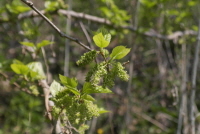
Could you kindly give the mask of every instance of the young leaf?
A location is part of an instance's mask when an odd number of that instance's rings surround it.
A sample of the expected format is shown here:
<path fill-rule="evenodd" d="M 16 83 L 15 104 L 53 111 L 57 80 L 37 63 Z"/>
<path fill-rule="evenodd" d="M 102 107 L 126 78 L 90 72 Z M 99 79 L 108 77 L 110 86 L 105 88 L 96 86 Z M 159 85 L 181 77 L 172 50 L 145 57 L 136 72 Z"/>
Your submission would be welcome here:
<path fill-rule="evenodd" d="M 30 71 L 29 73 L 31 78 L 36 79 L 34 78 L 38 79 L 37 78 L 38 73 L 33 71 Z"/>
<path fill-rule="evenodd" d="M 96 87 L 91 85 L 91 83 L 87 82 L 83 85 L 83 93 L 89 94 L 96 93 L 112 93 L 112 91 L 107 88 L 103 88 L 102 86 L 96 86 Z"/>
<path fill-rule="evenodd" d="M 16 59 L 14 59 L 13 62 L 15 64 L 23 64 L 24 66 L 24 63 Z"/>
<path fill-rule="evenodd" d="M 29 69 L 26 65 L 20 64 L 11 64 L 11 69 L 17 74 L 21 74 L 25 75 L 28 74 L 29 70 Z"/>
<path fill-rule="evenodd" d="M 31 47 L 35 47 L 35 45 L 33 43 L 29 42 L 20 42 L 21 44 L 27 46 Z"/>
<path fill-rule="evenodd" d="M 47 40 L 43 40 L 43 41 L 37 44 L 37 47 L 38 49 L 44 46 L 54 43 L 55 42 L 51 42 Z"/>
<path fill-rule="evenodd" d="M 104 36 L 105 40 L 109 42 L 110 44 L 111 38 L 111 34 L 105 34 Z"/>
<path fill-rule="evenodd" d="M 44 3 L 45 9 L 47 11 L 56 11 L 54 10 L 58 9 L 59 5 L 58 1 L 53 2 L 55 1 L 45 1 L 45 5 Z"/>
<path fill-rule="evenodd" d="M 69 90 L 76 95 L 80 95 L 80 93 L 76 88 L 72 88 L 68 87 Z"/>
<path fill-rule="evenodd" d="M 111 111 L 108 111 L 103 108 L 99 108 L 99 114 L 107 113 Z"/>
<path fill-rule="evenodd" d="M 100 33 L 98 34 L 94 36 L 93 35 L 93 39 L 96 45 L 101 48 L 107 47 L 109 45 L 109 41 L 107 41 L 104 37 L 102 33 Z"/>
<path fill-rule="evenodd" d="M 27 63 L 28 68 L 32 71 L 37 73 L 36 77 L 34 73 L 30 74 L 33 76 L 35 76 L 36 79 L 44 79 L 45 78 L 45 74 L 43 70 L 42 65 L 40 62 L 32 62 L 28 64 Z"/>
<path fill-rule="evenodd" d="M 63 87 L 59 84 L 61 83 L 59 83 L 54 80 L 51 84 L 50 87 L 50 91 L 53 96 L 56 96 L 57 93 L 63 89 Z"/>
<path fill-rule="evenodd" d="M 73 88 L 77 87 L 78 83 L 76 79 L 77 78 L 71 78 L 64 76 L 60 74 L 59 73 L 59 78 L 61 82 L 63 85 L 73 87 Z"/>
<path fill-rule="evenodd" d="M 118 46 L 113 49 L 111 54 L 110 55 L 111 58 L 114 59 L 120 59 L 127 55 L 130 51 L 130 48 L 127 48 L 123 46 Z"/>
<path fill-rule="evenodd" d="M 91 96 L 87 94 L 84 94 L 83 96 L 82 94 L 82 98 L 89 101 L 95 101 L 95 99 Z"/>

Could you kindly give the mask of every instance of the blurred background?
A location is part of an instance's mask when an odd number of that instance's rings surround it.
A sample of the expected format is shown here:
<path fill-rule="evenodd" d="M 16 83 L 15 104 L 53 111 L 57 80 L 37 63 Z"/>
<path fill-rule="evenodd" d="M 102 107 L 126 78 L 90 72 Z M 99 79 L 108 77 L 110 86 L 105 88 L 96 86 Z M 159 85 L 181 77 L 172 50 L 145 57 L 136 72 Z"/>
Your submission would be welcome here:
<path fill-rule="evenodd" d="M 117 79 L 116 85 L 111 89 L 115 94 L 93 96 L 97 99 L 98 105 L 103 107 L 111 112 L 102 115 L 89 121 L 90 129 L 85 133 L 90 134 L 190 134 L 200 134 L 199 126 L 200 122 L 198 107 L 200 106 L 199 83 L 198 49 L 199 49 L 198 35 L 200 10 L 200 2 L 197 0 L 110 0 L 89 0 L 85 1 L 79 0 L 32 0 L 35 6 L 40 10 L 62 31 L 73 37 L 77 38 L 82 42 L 92 48 L 95 48 L 92 38 L 96 30 L 103 27 L 109 31 L 112 35 L 111 43 L 108 48 L 110 50 L 119 44 L 131 48 L 131 52 L 120 62 L 125 62 L 130 61 L 125 66 L 130 76 L 129 82 L 123 82 Z M 76 43 L 61 37 L 54 29 L 39 16 L 33 13 L 29 7 L 19 0 L 1 0 L 0 3 L 0 105 L 0 134 L 47 134 L 51 133 L 49 124 L 45 118 L 45 111 L 43 98 L 27 94 L 15 86 L 11 85 L 12 78 L 6 79 L 2 76 L 5 72 L 8 76 L 12 76 L 9 66 L 13 59 L 17 59 L 27 63 L 32 59 L 23 51 L 24 49 L 20 42 L 25 41 L 36 43 L 46 40 L 53 41 L 54 43 L 45 47 L 44 48 L 49 69 L 45 70 L 49 78 L 48 82 L 51 83 L 53 79 L 58 80 L 58 74 L 62 74 L 71 77 L 76 77 L 79 81 L 83 83 L 85 78 L 84 76 L 90 66 L 82 67 L 77 67 L 76 62 L 83 53 L 87 51 Z M 45 63 L 41 55 L 41 62 Z"/>

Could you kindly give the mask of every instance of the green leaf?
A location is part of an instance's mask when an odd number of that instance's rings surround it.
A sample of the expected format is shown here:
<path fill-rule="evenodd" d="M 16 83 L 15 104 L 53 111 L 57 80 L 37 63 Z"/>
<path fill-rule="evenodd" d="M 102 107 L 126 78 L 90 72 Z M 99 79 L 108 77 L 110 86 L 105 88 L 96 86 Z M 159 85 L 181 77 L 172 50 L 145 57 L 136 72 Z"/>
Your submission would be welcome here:
<path fill-rule="evenodd" d="M 71 78 L 64 76 L 60 74 L 59 73 L 59 78 L 62 84 L 67 87 L 68 91 L 69 90 L 76 95 L 80 95 L 80 93 L 77 89 L 76 86 L 77 88 L 78 83 L 76 79 L 77 78 Z"/>
<path fill-rule="evenodd" d="M 58 1 L 45 1 L 45 5 L 44 3 L 45 7 L 45 10 L 48 11 L 54 11 L 59 8 L 59 4 Z"/>
<path fill-rule="evenodd" d="M 37 77 L 38 73 L 33 71 L 30 71 L 29 73 L 31 78 L 36 78 L 37 80 Z"/>
<path fill-rule="evenodd" d="M 111 38 L 111 34 L 105 34 L 104 36 L 105 40 L 109 42 L 110 44 Z"/>
<path fill-rule="evenodd" d="M 105 39 L 102 33 L 100 33 L 98 34 L 94 36 L 93 35 L 93 39 L 96 45 L 101 48 L 107 47 L 109 45 L 109 41 L 106 41 L 110 38 L 107 37 L 107 40 Z"/>
<path fill-rule="evenodd" d="M 17 5 L 12 3 L 10 6 L 10 4 L 6 4 L 5 6 L 8 11 L 12 13 L 17 14 L 28 11 L 29 9 L 30 11 L 30 8 L 25 6 Z"/>
<path fill-rule="evenodd" d="M 23 64 L 24 66 L 24 63 L 16 59 L 14 59 L 13 62 L 15 64 Z"/>
<path fill-rule="evenodd" d="M 96 93 L 112 93 L 112 91 L 107 88 L 103 88 L 102 86 L 92 86 L 91 83 L 87 82 L 85 84 L 84 82 L 83 89 L 83 93 L 89 94 Z"/>
<path fill-rule="evenodd" d="M 37 47 L 38 49 L 44 46 L 55 43 L 53 42 L 51 42 L 47 40 L 43 40 L 43 41 L 37 44 Z"/>
<path fill-rule="evenodd" d="M 53 96 L 56 96 L 58 92 L 63 90 L 63 87 L 59 84 L 61 83 L 59 83 L 54 80 L 51 84 L 50 87 L 50 91 Z"/>
<path fill-rule="evenodd" d="M 130 51 L 130 48 L 127 48 L 123 46 L 118 46 L 113 49 L 111 54 L 110 55 L 111 58 L 114 59 L 120 59 L 127 55 Z"/>
<path fill-rule="evenodd" d="M 63 85 L 73 87 L 73 88 L 77 87 L 78 83 L 76 78 L 71 78 L 64 76 L 60 74 L 59 73 L 59 78 L 61 82 Z"/>
<path fill-rule="evenodd" d="M 89 101 L 95 101 L 95 100 L 91 95 L 85 94 L 81 96 L 83 97 L 82 98 Z"/>
<path fill-rule="evenodd" d="M 41 79 L 45 79 L 46 78 L 45 75 L 42 65 L 40 62 L 32 62 L 28 64 L 27 63 L 28 68 L 33 72 L 30 74 L 32 78 Z M 38 74 L 36 76 L 35 72 L 36 73 Z M 34 71 L 35 73 L 33 73 Z"/>
<path fill-rule="evenodd" d="M 35 47 L 35 45 L 33 43 L 29 42 L 20 42 L 21 44 L 26 46 Z"/>
<path fill-rule="evenodd" d="M 108 111 L 103 108 L 99 108 L 99 114 L 107 113 L 111 111 Z"/>
<path fill-rule="evenodd" d="M 68 87 L 69 90 L 76 95 L 80 95 L 80 92 L 75 88 Z"/>
<path fill-rule="evenodd" d="M 18 10 L 18 14 L 19 13 L 25 12 L 30 10 L 30 8 L 25 6 L 14 6 L 16 7 L 12 6 L 14 7 L 17 12 Z"/>
<path fill-rule="evenodd" d="M 20 64 L 11 64 L 11 69 L 17 74 L 21 74 L 25 75 L 28 74 L 29 70 L 29 69 L 26 65 Z"/>

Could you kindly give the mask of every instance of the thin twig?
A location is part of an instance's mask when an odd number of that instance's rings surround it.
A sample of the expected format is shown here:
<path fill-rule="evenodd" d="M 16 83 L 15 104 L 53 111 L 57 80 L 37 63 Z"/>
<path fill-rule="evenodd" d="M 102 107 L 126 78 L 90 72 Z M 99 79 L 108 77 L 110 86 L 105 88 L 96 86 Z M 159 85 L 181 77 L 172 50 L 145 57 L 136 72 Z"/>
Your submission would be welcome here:
<path fill-rule="evenodd" d="M 129 61 L 127 61 L 122 64 L 124 66 L 129 63 L 131 62 Z"/>
<path fill-rule="evenodd" d="M 187 134 L 188 132 L 188 124 L 187 107 L 187 100 L 188 102 L 187 95 L 187 79 L 188 75 L 186 74 L 188 74 L 187 69 L 187 48 L 186 44 L 182 44 L 182 59 L 181 74 L 182 78 L 181 80 L 180 99 L 179 118 L 178 116 L 178 126 L 176 134 L 182 134 L 182 127 L 183 129 L 183 134 Z"/>
<path fill-rule="evenodd" d="M 42 54 L 44 59 L 44 61 L 46 68 L 47 79 L 47 83 L 49 83 L 49 79 L 50 81 L 49 76 L 50 72 L 49 74 L 49 68 L 47 59 L 45 51 L 43 47 L 40 49 L 42 50 Z"/>
<path fill-rule="evenodd" d="M 92 40 L 89 35 L 84 25 L 80 20 L 79 23 L 83 32 L 84 32 L 86 38 L 89 44 L 90 48 L 94 49 L 93 45 L 92 44 Z M 96 56 L 95 61 L 97 63 L 98 63 L 97 58 Z"/>
<path fill-rule="evenodd" d="M 92 47 L 92 41 L 84 25 L 80 20 L 79 23 L 83 32 L 84 32 L 84 34 L 90 46 L 91 49 Z"/>
<path fill-rule="evenodd" d="M 18 83 L 14 82 L 11 84 L 13 85 L 22 91 L 30 95 L 36 96 L 38 95 L 33 94 L 31 91 L 26 88 L 21 88 L 21 87 Z M 5 79 L 10 81 L 8 75 L 0 71 L 0 75 L 2 75 Z M 40 95 L 38 96 L 42 96 L 44 95 Z"/>
<path fill-rule="evenodd" d="M 191 125 L 190 129 L 191 129 L 190 133 L 193 134 L 195 134 L 195 118 L 194 107 L 195 101 L 196 85 L 196 81 L 197 71 L 199 59 L 199 55 L 200 43 L 200 19 L 199 22 L 199 28 L 198 32 L 197 43 L 195 51 L 194 64 L 193 62 L 192 77 L 191 81 L 192 83 L 192 87 L 190 99 L 190 120 L 191 124 L 189 125 Z"/>
<path fill-rule="evenodd" d="M 193 30 L 180 31 L 176 31 L 169 35 L 163 35 L 156 32 L 155 30 L 151 29 L 149 31 L 142 33 L 138 33 L 137 31 L 139 30 L 135 27 L 127 25 L 128 26 L 126 26 L 122 25 L 124 26 L 118 26 L 117 28 L 127 29 L 128 30 L 133 32 L 137 32 L 137 34 L 143 35 L 149 37 L 153 37 L 165 40 L 177 40 L 177 39 L 186 35 L 197 35 L 197 32 Z M 104 18 L 101 18 L 96 16 L 88 15 L 90 14 L 81 13 L 73 11 L 68 11 L 61 9 L 60 8 L 57 12 L 60 14 L 67 16 L 71 16 L 75 18 L 84 19 L 98 23 L 99 23 L 115 27 L 115 25 L 108 20 Z M 36 17 L 39 15 L 32 11 L 28 11 L 30 12 L 21 13 L 18 17 L 20 20 L 25 18 L 32 17 Z M 43 10 L 39 12 L 46 15 L 47 12 Z M 2 22 L 0 19 L 0 23 L 3 23 L 3 19 Z M 9 21 L 5 21 L 6 23 Z M 23 1 L 25 0 L 21 0 Z"/>
<path fill-rule="evenodd" d="M 45 106 L 46 110 L 49 120 L 52 120 L 52 116 L 50 112 L 51 110 L 49 106 L 49 99 L 50 89 L 49 85 L 48 85 L 46 80 L 39 80 L 39 84 L 42 88 L 44 93 L 45 101 Z"/>
<path fill-rule="evenodd" d="M 70 42 L 71 44 L 70 40 L 66 39 L 65 42 L 65 55 L 64 59 L 65 57 L 64 64 L 64 75 L 67 76 L 69 75 L 69 66 L 70 52 Z M 66 34 L 70 35 L 71 33 L 71 22 L 72 24 L 71 20 L 72 22 L 71 18 L 72 18 L 70 15 L 66 21 Z M 68 11 L 72 10 L 72 0 L 68 0 L 68 4 L 67 2 L 68 6 Z"/>
<path fill-rule="evenodd" d="M 35 7 L 31 1 L 25 0 L 20 0 L 23 2 L 31 8 L 41 16 L 44 20 L 58 32 L 61 37 L 64 37 L 70 40 L 75 42 L 83 47 L 88 50 L 91 50 L 91 48 L 90 48 L 84 44 L 79 40 L 76 38 L 69 36 L 64 33 L 55 25 L 44 15 Z"/>
<path fill-rule="evenodd" d="M 140 116 L 144 119 L 148 121 L 156 126 L 162 130 L 162 131 L 167 132 L 168 132 L 168 129 L 162 124 L 156 120 L 147 115 L 146 114 L 133 111 L 134 113 Z"/>

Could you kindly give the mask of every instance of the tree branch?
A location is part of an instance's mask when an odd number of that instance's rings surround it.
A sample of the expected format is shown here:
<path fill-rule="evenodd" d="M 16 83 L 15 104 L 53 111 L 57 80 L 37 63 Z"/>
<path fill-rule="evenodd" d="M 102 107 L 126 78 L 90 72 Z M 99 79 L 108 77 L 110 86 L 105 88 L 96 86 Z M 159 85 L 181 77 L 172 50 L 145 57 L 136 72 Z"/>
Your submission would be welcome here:
<path fill-rule="evenodd" d="M 83 13 L 79 13 L 74 11 L 68 11 L 61 9 L 60 8 L 57 12 L 60 14 L 65 15 L 67 17 L 71 16 L 75 18 L 82 19 L 84 19 L 98 23 L 107 25 L 115 27 L 113 23 L 112 23 L 108 20 L 104 18 L 94 16 Z M 180 37 L 187 35 L 193 35 L 193 36 L 197 35 L 197 32 L 192 30 L 181 31 L 177 31 L 169 35 L 163 35 L 156 32 L 155 30 L 151 29 L 148 31 L 143 33 L 139 33 L 137 34 L 143 35 L 149 37 L 153 37 L 165 40 L 176 40 Z M 33 11 L 29 11 L 29 12 L 19 14 L 18 19 L 23 19 L 31 17 L 37 17 L 40 15 Z M 117 28 L 127 29 L 133 32 L 137 32 L 138 30 L 139 29 L 132 27 L 134 26 L 118 26 Z M 48 13 L 43 10 L 39 13 L 46 14 Z M 23 1 L 25 0 L 21 0 Z"/>
<path fill-rule="evenodd" d="M 36 96 L 38 95 L 33 94 L 31 91 L 26 88 L 21 88 L 21 87 L 17 82 L 13 82 L 12 85 L 13 85 L 22 91 L 30 95 Z M 10 80 L 8 75 L 0 71 L 0 76 L 1 74 L 4 78 L 5 79 L 10 81 L 12 80 Z M 43 96 L 43 94 L 42 94 L 38 96 Z"/>
<path fill-rule="evenodd" d="M 197 71 L 199 59 L 199 55 L 200 43 L 200 19 L 199 22 L 199 28 L 198 32 L 197 43 L 195 51 L 195 55 L 193 65 L 192 73 L 192 77 L 191 81 L 192 83 L 192 87 L 190 99 L 190 118 L 189 116 L 191 124 L 189 125 L 191 125 L 190 128 L 191 129 L 190 132 L 191 134 L 195 134 L 195 109 L 194 111 L 195 105 L 195 101 L 196 85 L 196 81 Z"/>
<path fill-rule="evenodd" d="M 148 121 L 159 128 L 160 129 L 165 132 L 168 132 L 169 131 L 168 128 L 156 120 L 147 115 L 143 113 L 138 113 L 140 112 L 133 111 L 135 114 L 140 116 L 144 119 Z"/>
<path fill-rule="evenodd" d="M 83 47 L 88 50 L 91 50 L 91 48 L 90 48 L 84 44 L 79 40 L 76 38 L 69 36 L 64 33 L 57 27 L 44 15 L 35 7 L 31 1 L 25 0 L 20 0 L 23 2 L 31 8 L 41 16 L 46 22 L 58 32 L 61 37 L 64 37 L 70 40 L 75 42 Z"/>
<path fill-rule="evenodd" d="M 50 89 L 49 85 L 48 85 L 46 80 L 39 80 L 39 84 L 42 88 L 44 93 L 45 102 L 45 106 L 48 118 L 51 120 L 52 120 L 52 116 L 50 112 L 51 110 L 49 104 L 49 99 Z"/>

